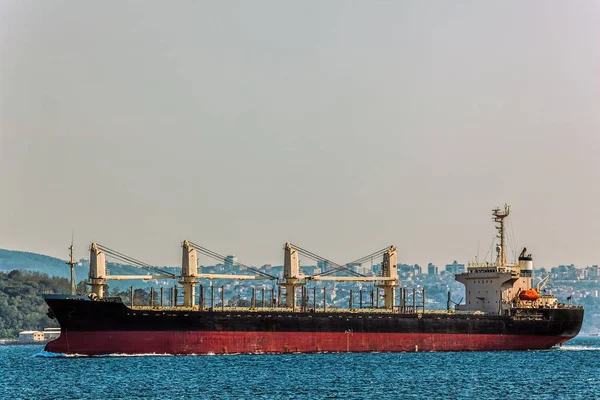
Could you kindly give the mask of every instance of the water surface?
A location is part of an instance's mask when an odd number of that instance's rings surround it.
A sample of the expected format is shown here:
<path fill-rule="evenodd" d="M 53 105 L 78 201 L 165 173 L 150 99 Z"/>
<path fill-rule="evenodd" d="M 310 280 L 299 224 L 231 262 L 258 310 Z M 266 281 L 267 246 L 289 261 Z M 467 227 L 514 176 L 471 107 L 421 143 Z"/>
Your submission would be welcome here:
<path fill-rule="evenodd" d="M 496 352 L 313 354 L 181 356 L 150 355 L 142 356 L 115 355 L 102 357 L 57 357 L 43 352 L 43 346 L 0 346 L 0 399 L 187 399 L 191 398 L 222 399 L 234 398 L 255 399 L 286 398 L 309 399 L 337 398 L 350 399 L 380 398 L 385 399 L 413 399 L 436 398 L 467 399 L 600 399 L 600 337 L 578 337 L 559 348 L 544 351 Z"/>

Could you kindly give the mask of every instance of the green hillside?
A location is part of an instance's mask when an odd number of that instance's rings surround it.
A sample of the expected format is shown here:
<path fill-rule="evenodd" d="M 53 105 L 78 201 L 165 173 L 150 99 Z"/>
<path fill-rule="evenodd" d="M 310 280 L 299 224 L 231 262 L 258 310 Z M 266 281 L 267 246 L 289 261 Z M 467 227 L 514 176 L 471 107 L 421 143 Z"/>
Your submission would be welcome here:
<path fill-rule="evenodd" d="M 37 272 L 24 272 L 15 270 L 10 272 L 0 272 L 0 338 L 14 338 L 18 336 L 18 332 L 24 330 L 42 330 L 47 327 L 57 327 L 56 321 L 51 319 L 46 315 L 48 308 L 42 297 L 43 293 L 67 293 L 70 286 L 68 280 L 64 278 L 50 277 L 48 275 Z"/>
<path fill-rule="evenodd" d="M 19 251 L 0 249 L 0 271 L 9 271 L 16 270 L 40 272 L 52 276 L 61 277 L 66 278 L 70 276 L 70 270 L 65 261 L 52 257 L 34 253 Z M 87 267 L 78 265 L 75 268 L 77 277 L 80 278 L 87 276 Z"/>
<path fill-rule="evenodd" d="M 8 272 L 14 270 L 36 272 L 46 274 L 51 277 L 65 278 L 70 279 L 70 269 L 65 260 L 35 253 L 11 250 L 0 249 L 0 272 Z M 117 275 L 145 275 L 148 271 L 129 265 L 107 262 L 106 266 L 110 274 Z M 76 281 L 78 282 L 87 279 L 89 271 L 89 260 L 80 259 L 75 267 Z M 150 282 L 135 281 L 135 283 L 124 281 L 111 281 L 110 287 L 122 290 L 126 289 L 132 284 L 137 287 L 149 287 L 154 285 Z M 168 267 L 161 267 L 163 268 L 178 273 L 178 271 Z"/>
<path fill-rule="evenodd" d="M 66 278 L 50 277 L 45 273 L 15 270 L 8 272 L 0 272 L 0 339 L 16 338 L 19 332 L 25 330 L 42 330 L 48 327 L 58 327 L 56 320 L 51 319 L 47 316 L 48 308 L 43 299 L 43 294 L 53 294 L 68 293 L 70 289 L 70 283 Z M 139 305 L 145 305 L 149 303 L 149 290 L 135 289 L 134 304 Z M 131 302 L 129 290 L 119 291 L 116 287 L 111 290 L 111 295 L 122 297 L 124 301 Z M 78 286 L 79 292 L 83 291 L 83 281 Z M 157 301 L 157 293 L 154 300 Z"/>

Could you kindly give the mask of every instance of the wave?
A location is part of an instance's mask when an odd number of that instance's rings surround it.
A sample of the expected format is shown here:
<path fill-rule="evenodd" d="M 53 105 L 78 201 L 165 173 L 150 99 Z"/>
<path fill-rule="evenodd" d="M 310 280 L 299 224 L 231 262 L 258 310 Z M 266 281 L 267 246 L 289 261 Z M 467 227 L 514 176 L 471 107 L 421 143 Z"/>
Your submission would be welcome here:
<path fill-rule="evenodd" d="M 159 357 L 174 356 L 173 354 L 159 353 L 146 353 L 136 354 L 116 353 L 112 353 L 114 354 L 99 355 L 95 355 L 91 357 Z"/>
<path fill-rule="evenodd" d="M 562 346 L 557 348 L 557 350 L 564 351 L 600 351 L 600 347 L 593 346 L 575 345 L 564 345 Z"/>
<path fill-rule="evenodd" d="M 156 357 L 195 356 L 233 356 L 253 354 L 257 355 L 270 354 L 284 354 L 282 353 L 265 353 L 261 352 L 253 353 L 233 353 L 215 354 L 213 351 L 205 354 L 191 354 L 179 355 L 163 353 L 142 353 L 138 354 L 124 353 L 117 353 L 98 355 L 89 355 L 73 353 L 74 354 L 57 353 L 47 352 L 45 350 L 33 355 L 33 357 L 50 358 L 94 358 L 117 357 Z"/>
<path fill-rule="evenodd" d="M 90 355 L 81 354 L 73 353 L 75 354 L 55 353 L 44 351 L 42 351 L 32 356 L 34 357 L 51 358 L 87 358 L 91 357 L 95 358 L 114 357 L 156 357 L 175 356 L 171 354 L 149 353 L 134 354 L 118 353 L 100 355 L 96 355 L 88 356 Z"/>
<path fill-rule="evenodd" d="M 68 355 L 64 354 L 63 354 L 48 352 L 44 350 L 42 350 L 42 351 L 33 355 L 32 357 L 54 358 L 66 357 Z"/>

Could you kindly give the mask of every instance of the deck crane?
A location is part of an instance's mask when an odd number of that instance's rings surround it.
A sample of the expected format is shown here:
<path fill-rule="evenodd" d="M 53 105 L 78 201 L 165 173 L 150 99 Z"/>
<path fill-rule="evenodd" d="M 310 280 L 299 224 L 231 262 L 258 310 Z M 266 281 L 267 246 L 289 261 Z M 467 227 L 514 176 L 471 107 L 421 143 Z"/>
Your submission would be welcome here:
<path fill-rule="evenodd" d="M 136 280 L 165 279 L 178 279 L 177 275 L 154 267 L 148 264 L 118 252 L 100 244 L 93 242 L 90 247 L 90 267 L 89 276 L 92 296 L 101 300 L 104 296 L 104 284 L 110 280 Z M 152 274 L 142 275 L 108 275 L 106 268 L 106 256 L 108 255 L 120 261 L 152 272 Z"/>
<path fill-rule="evenodd" d="M 340 265 L 305 249 L 297 245 L 287 242 L 284 246 L 284 266 L 283 281 L 278 283 L 278 285 L 285 288 L 286 300 L 286 307 L 294 309 L 296 302 L 296 288 L 306 285 L 306 281 L 314 277 L 306 277 L 300 273 L 300 265 L 299 257 L 300 255 L 318 262 L 323 262 L 333 267 L 333 269 L 327 271 L 323 271 L 320 275 L 331 274 L 339 271 L 343 271 L 355 276 L 352 278 L 361 278 L 365 276 L 356 272 L 345 266 Z M 322 280 L 338 280 L 336 281 L 351 280 L 347 277 L 332 276 L 322 276 Z"/>
<path fill-rule="evenodd" d="M 539 282 L 538 283 L 536 287 L 536 291 L 539 293 L 545 287 L 548 282 L 551 275 L 549 274 Z"/>
<path fill-rule="evenodd" d="M 190 307 L 194 306 L 195 285 L 198 279 L 225 279 L 248 280 L 275 280 L 278 278 L 254 268 L 248 266 L 236 261 L 235 265 L 241 268 L 255 273 L 255 275 L 229 274 L 212 274 L 198 273 L 197 260 L 197 252 L 222 262 L 225 260 L 225 256 L 208 249 L 192 242 L 185 240 L 182 245 L 182 279 L 180 282 L 184 288 L 184 306 Z"/>
<path fill-rule="evenodd" d="M 255 268 L 236 262 L 236 266 L 255 274 L 218 274 L 198 273 L 198 252 L 219 261 L 225 261 L 224 256 L 190 241 L 186 240 L 182 244 L 182 270 L 180 275 L 159 269 L 129 256 L 97 243 L 92 243 L 90 247 L 90 271 L 89 275 L 92 294 L 95 298 L 102 299 L 104 295 L 104 284 L 110 280 L 127 280 L 176 279 L 184 287 L 184 307 L 194 307 L 195 287 L 199 279 L 272 280 L 277 280 L 277 277 L 263 272 Z M 385 307 L 392 308 L 394 303 L 394 289 L 398 284 L 396 246 L 391 246 L 349 263 L 344 266 L 333 262 L 291 243 L 285 243 L 284 248 L 284 280 L 277 283 L 286 289 L 286 307 L 294 308 L 296 300 L 296 288 L 305 285 L 307 281 L 334 281 L 375 282 L 376 286 L 384 289 Z M 129 264 L 145 269 L 151 273 L 145 275 L 108 275 L 106 268 L 106 259 L 107 255 Z M 383 255 L 382 276 L 366 276 L 350 269 L 349 265 L 363 262 Z M 312 276 L 305 276 L 300 273 L 299 255 L 318 261 L 325 261 L 334 268 Z M 344 276 L 334 275 L 339 272 L 347 273 L 352 276 Z"/>
<path fill-rule="evenodd" d="M 189 241 L 185 240 L 182 245 L 182 272 L 180 276 L 167 271 L 159 269 L 136 259 L 97 243 L 92 243 L 90 247 L 90 271 L 89 275 L 92 294 L 95 298 L 100 299 L 104 298 L 104 284 L 110 280 L 140 280 L 163 279 L 175 279 L 184 286 L 184 307 L 194 307 L 195 285 L 198 279 L 234 279 L 238 280 L 253 279 L 261 279 L 276 280 L 276 277 L 240 263 L 235 263 L 239 267 L 254 272 L 256 275 L 220 274 L 208 274 L 198 273 L 197 258 L 197 251 L 222 262 L 225 257 L 208 249 Z M 106 270 L 106 255 L 137 267 L 148 270 L 151 274 L 143 275 L 109 275 Z"/>
<path fill-rule="evenodd" d="M 341 282 L 345 281 L 364 282 L 375 282 L 379 284 L 375 285 L 384 289 L 384 303 L 386 308 L 392 308 L 395 300 L 394 295 L 394 289 L 398 284 L 397 259 L 397 251 L 395 246 L 391 246 L 357 260 L 344 266 L 332 262 L 291 243 L 285 243 L 284 248 L 284 281 L 278 284 L 286 289 L 286 307 L 293 307 L 296 301 L 295 288 L 306 284 L 306 281 L 334 281 Z M 346 266 L 367 260 L 383 254 L 382 272 L 382 276 L 367 276 L 357 273 Z M 301 276 L 299 270 L 299 255 L 303 255 L 314 260 L 321 261 L 327 261 L 329 265 L 335 266 L 332 270 L 322 272 L 312 276 Z M 337 272 L 346 272 L 354 276 L 344 276 L 332 275 Z"/>

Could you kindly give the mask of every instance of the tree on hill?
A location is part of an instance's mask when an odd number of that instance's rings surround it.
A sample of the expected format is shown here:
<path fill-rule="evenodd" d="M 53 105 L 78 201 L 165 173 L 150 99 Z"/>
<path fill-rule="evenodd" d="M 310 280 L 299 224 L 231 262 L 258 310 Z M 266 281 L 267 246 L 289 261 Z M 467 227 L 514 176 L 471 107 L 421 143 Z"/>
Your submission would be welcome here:
<path fill-rule="evenodd" d="M 46 293 L 68 293 L 70 289 L 69 281 L 64 278 L 49 277 L 45 274 L 37 272 L 27 272 L 15 270 L 8 272 L 0 272 L 0 338 L 16 338 L 21 330 L 42 330 L 47 327 L 58 327 L 57 322 L 46 315 L 48 308 L 43 299 L 42 295 Z"/>

